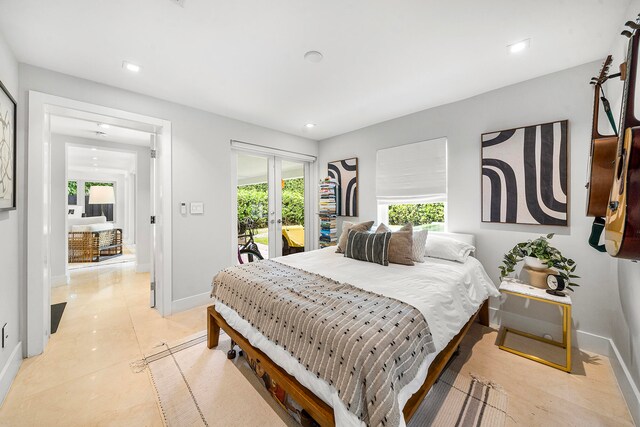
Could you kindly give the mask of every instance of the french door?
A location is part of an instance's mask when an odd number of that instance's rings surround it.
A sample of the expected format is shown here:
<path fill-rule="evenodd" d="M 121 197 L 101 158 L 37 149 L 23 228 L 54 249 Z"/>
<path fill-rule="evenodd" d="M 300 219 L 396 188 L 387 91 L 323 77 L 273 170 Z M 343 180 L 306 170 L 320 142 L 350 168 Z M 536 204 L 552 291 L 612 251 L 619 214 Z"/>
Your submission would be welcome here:
<path fill-rule="evenodd" d="M 310 223 L 308 205 L 310 187 L 308 178 L 310 162 L 279 156 L 243 151 L 238 151 L 236 156 L 237 190 L 237 223 L 239 255 L 238 262 L 250 262 L 254 258 L 250 252 L 257 251 L 262 258 L 272 258 L 304 251 L 308 232 L 306 224 Z"/>

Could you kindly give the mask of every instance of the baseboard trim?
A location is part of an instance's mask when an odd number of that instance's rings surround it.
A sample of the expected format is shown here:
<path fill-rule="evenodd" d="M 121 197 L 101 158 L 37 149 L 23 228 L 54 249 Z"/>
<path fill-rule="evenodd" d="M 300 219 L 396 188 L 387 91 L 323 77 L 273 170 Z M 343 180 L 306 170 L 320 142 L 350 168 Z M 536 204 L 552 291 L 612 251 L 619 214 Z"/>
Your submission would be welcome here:
<path fill-rule="evenodd" d="M 150 272 L 150 264 L 138 264 L 136 261 L 135 270 L 138 273 L 143 273 Z"/>
<path fill-rule="evenodd" d="M 70 282 L 70 274 L 64 274 L 66 275 L 53 276 L 51 280 L 51 286 L 54 287 L 67 286 Z"/>
<path fill-rule="evenodd" d="M 640 425 L 640 392 L 631 374 L 613 340 L 609 340 L 610 348 L 610 353 L 609 358 L 614 374 L 616 378 L 622 394 L 626 402 L 631 415 L 636 425 Z"/>
<path fill-rule="evenodd" d="M 183 311 L 202 305 L 212 302 L 209 291 L 204 293 L 176 300 L 172 302 L 172 314 Z"/>
<path fill-rule="evenodd" d="M 504 317 L 507 324 L 534 334 L 542 336 L 546 333 L 549 333 L 557 339 L 561 336 L 561 325 L 548 322 L 520 315 L 513 312 L 508 312 L 500 311 L 498 308 L 490 307 L 490 326 L 498 330 Z M 588 332 L 574 329 L 572 332 L 572 346 L 587 351 L 609 357 L 610 353 L 610 339 Z"/>
<path fill-rule="evenodd" d="M 5 365 L 0 372 L 0 405 L 1 407 L 8 393 L 12 383 L 18 373 L 22 360 L 22 342 L 18 342 L 8 359 Z"/>

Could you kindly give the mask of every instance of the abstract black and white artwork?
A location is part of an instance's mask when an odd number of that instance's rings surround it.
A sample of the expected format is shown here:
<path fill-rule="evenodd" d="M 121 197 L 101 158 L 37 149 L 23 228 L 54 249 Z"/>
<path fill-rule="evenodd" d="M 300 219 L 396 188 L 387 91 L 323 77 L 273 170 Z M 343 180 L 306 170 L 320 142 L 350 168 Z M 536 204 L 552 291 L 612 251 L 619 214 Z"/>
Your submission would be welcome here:
<path fill-rule="evenodd" d="M 345 216 L 349 217 L 358 215 L 358 200 L 357 177 L 357 158 L 352 158 L 341 160 L 328 163 L 328 176 L 333 179 L 338 183 L 337 188 L 338 193 L 337 196 L 338 201 L 337 212 L 338 216 Z"/>
<path fill-rule="evenodd" d="M 15 101 L 11 96 L 5 87 L 0 81 L 0 114 L 0 211 L 7 210 L 11 210 L 16 208 L 16 173 L 15 169 L 16 165 L 16 105 Z"/>
<path fill-rule="evenodd" d="M 555 122 L 483 134 L 481 139 L 482 143 L 482 222 L 490 222 L 566 226 L 568 222 L 567 144 L 568 120 Z"/>

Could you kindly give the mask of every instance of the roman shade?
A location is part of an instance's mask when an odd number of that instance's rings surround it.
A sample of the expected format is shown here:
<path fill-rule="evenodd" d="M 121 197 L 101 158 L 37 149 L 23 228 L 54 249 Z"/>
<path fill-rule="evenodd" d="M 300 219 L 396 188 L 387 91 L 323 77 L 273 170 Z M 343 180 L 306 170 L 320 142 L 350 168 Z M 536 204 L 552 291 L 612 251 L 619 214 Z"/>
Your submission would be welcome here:
<path fill-rule="evenodd" d="M 437 139 L 377 150 L 376 175 L 376 195 L 378 203 L 388 204 L 407 203 L 429 203 L 446 201 L 446 183 L 447 157 L 446 138 Z"/>

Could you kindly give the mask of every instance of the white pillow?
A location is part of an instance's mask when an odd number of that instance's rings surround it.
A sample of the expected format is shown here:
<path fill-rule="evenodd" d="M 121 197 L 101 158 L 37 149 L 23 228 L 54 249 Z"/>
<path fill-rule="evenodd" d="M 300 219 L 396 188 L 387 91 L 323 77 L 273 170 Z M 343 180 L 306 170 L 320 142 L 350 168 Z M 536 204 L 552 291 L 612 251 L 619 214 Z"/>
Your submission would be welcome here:
<path fill-rule="evenodd" d="M 464 263 L 471 252 L 475 251 L 475 247 L 466 243 L 446 237 L 430 234 L 426 242 L 425 256 L 434 258 L 438 258 L 448 260 Z"/>
<path fill-rule="evenodd" d="M 427 228 L 422 230 L 418 230 L 413 232 L 413 237 L 412 260 L 415 262 L 424 262 L 425 250 L 426 243 L 428 239 L 428 232 Z"/>
<path fill-rule="evenodd" d="M 96 232 L 115 229 L 113 223 L 97 223 L 95 224 L 79 225 L 75 225 L 71 227 L 71 232 Z"/>

